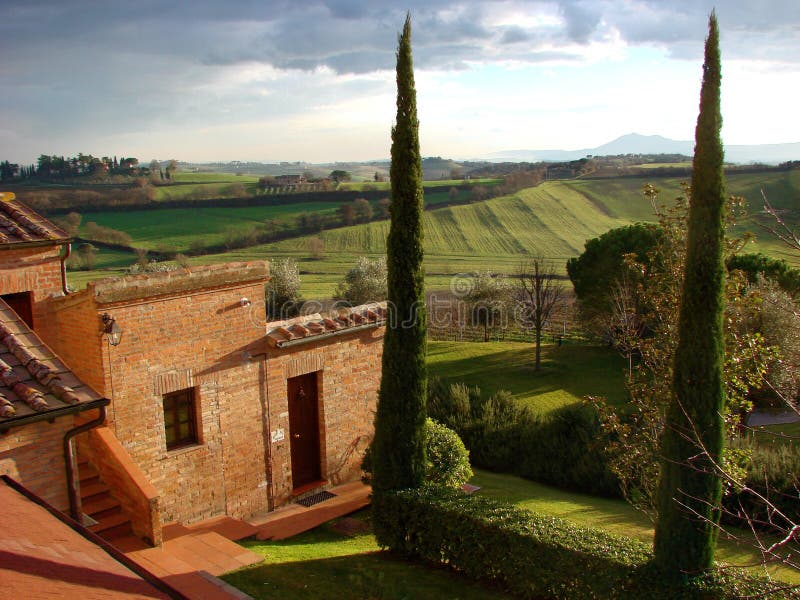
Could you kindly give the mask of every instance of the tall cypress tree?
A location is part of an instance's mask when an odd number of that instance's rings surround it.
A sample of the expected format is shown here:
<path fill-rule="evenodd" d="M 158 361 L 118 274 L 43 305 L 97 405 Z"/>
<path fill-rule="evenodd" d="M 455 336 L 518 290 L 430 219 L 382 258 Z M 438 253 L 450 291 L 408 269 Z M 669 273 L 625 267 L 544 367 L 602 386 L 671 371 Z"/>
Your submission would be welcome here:
<path fill-rule="evenodd" d="M 662 440 L 662 459 L 658 498 L 658 519 L 654 542 L 655 560 L 667 576 L 689 577 L 713 565 L 721 491 L 720 478 L 715 474 L 711 461 L 719 463 L 724 444 L 723 431 L 724 382 L 723 377 L 724 344 L 723 321 L 724 299 L 724 197 L 723 152 L 721 141 L 720 84 L 721 74 L 717 18 L 712 11 L 709 22 L 699 114 L 696 129 L 688 228 L 687 254 L 679 318 L 679 339 L 674 360 L 673 391 Z"/>
<path fill-rule="evenodd" d="M 387 269 L 389 318 L 384 340 L 381 386 L 379 392 L 373 446 L 373 488 L 376 493 L 387 490 L 417 487 L 423 482 L 425 471 L 425 456 L 423 430 L 426 414 L 426 313 L 424 303 L 422 216 L 423 203 L 422 172 L 411 45 L 411 22 L 408 14 L 399 41 L 396 70 L 397 88 L 397 106 L 396 123 L 392 130 L 391 165 L 390 173 L 392 194 L 390 231 L 387 242 Z"/>

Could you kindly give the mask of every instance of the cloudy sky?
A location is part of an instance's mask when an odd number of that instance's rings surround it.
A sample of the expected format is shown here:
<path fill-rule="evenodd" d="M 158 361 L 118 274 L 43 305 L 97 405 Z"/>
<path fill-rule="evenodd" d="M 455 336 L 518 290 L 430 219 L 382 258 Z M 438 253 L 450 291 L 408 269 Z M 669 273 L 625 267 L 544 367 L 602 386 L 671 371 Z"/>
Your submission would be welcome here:
<path fill-rule="evenodd" d="M 149 159 L 291 161 L 367 160 L 389 157 L 389 132 L 394 116 L 394 52 L 406 9 L 412 12 L 414 52 L 423 154 L 469 159 L 505 149 L 591 148 L 630 132 L 691 140 L 696 116 L 707 15 L 716 3 L 722 38 L 724 141 L 729 144 L 800 142 L 800 3 L 796 0 L 483 0 L 407 0 L 405 4 L 372 0 L 297 0 L 92 1 L 1 0 L 0 13 L 0 159 L 28 163 L 40 154 L 130 155 Z"/>

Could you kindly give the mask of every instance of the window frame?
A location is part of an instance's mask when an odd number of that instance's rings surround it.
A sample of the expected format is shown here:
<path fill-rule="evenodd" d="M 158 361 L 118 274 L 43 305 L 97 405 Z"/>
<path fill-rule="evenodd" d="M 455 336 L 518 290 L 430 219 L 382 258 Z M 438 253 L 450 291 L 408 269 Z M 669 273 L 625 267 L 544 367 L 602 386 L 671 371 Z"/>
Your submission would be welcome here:
<path fill-rule="evenodd" d="M 165 441 L 166 449 L 169 452 L 200 444 L 198 416 L 198 397 L 196 387 L 191 387 L 164 394 L 162 398 L 162 413 L 164 420 Z M 188 410 L 188 417 L 185 423 L 181 423 L 181 406 L 186 406 Z M 167 414 L 172 412 L 172 425 L 167 425 Z M 182 425 L 187 427 L 186 432 L 181 436 Z M 174 439 L 170 441 L 170 430 L 173 431 Z M 166 406 L 169 401 L 171 406 Z"/>

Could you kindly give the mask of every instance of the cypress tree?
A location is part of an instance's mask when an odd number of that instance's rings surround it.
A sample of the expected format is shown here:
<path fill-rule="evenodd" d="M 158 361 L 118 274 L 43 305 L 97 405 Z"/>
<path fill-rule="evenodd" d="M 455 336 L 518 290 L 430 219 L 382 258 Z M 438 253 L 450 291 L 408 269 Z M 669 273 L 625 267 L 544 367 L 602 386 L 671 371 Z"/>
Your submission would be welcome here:
<path fill-rule="evenodd" d="M 397 87 L 397 106 L 396 123 L 392 129 L 391 164 L 390 172 L 392 197 L 390 230 L 387 243 L 388 319 L 384 340 L 381 383 L 379 391 L 373 446 L 373 488 L 378 495 L 381 491 L 417 487 L 422 483 L 425 473 L 424 426 L 426 415 L 426 317 L 424 294 L 422 217 L 423 202 L 422 172 L 411 45 L 411 21 L 408 13 L 399 42 L 396 71 Z"/>
<path fill-rule="evenodd" d="M 724 444 L 723 430 L 724 384 L 723 376 L 724 344 L 723 321 L 724 299 L 724 198 L 723 151 L 721 141 L 720 84 L 721 74 L 717 18 L 712 11 L 709 22 L 699 114 L 696 128 L 688 228 L 687 254 L 680 309 L 678 345 L 674 359 L 672 395 L 661 443 L 662 459 L 658 496 L 658 518 L 654 543 L 655 561 L 667 577 L 687 578 L 713 566 L 722 482 L 712 466 L 712 460 L 719 464 Z"/>

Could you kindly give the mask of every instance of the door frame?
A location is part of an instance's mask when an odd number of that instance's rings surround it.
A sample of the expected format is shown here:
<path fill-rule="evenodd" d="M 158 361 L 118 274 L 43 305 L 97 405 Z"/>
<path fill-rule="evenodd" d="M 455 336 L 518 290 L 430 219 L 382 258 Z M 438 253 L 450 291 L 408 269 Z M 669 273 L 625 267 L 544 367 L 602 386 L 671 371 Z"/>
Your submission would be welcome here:
<path fill-rule="evenodd" d="M 320 420 L 321 415 L 320 404 L 321 370 L 308 373 L 287 379 L 287 399 L 289 418 L 289 437 L 293 495 L 298 494 L 323 484 L 322 471 L 322 446 Z M 297 415 L 296 393 L 303 393 L 303 383 L 313 388 L 313 399 L 308 400 L 310 410 L 304 415 Z M 300 469 L 307 470 L 307 474 L 299 474 Z M 306 464 L 297 464 L 303 460 L 307 460 Z M 298 418 L 306 423 L 297 423 Z M 304 447 L 303 442 L 311 445 Z M 301 389 L 296 391 L 296 385 Z M 304 441 L 301 436 L 307 436 Z"/>

